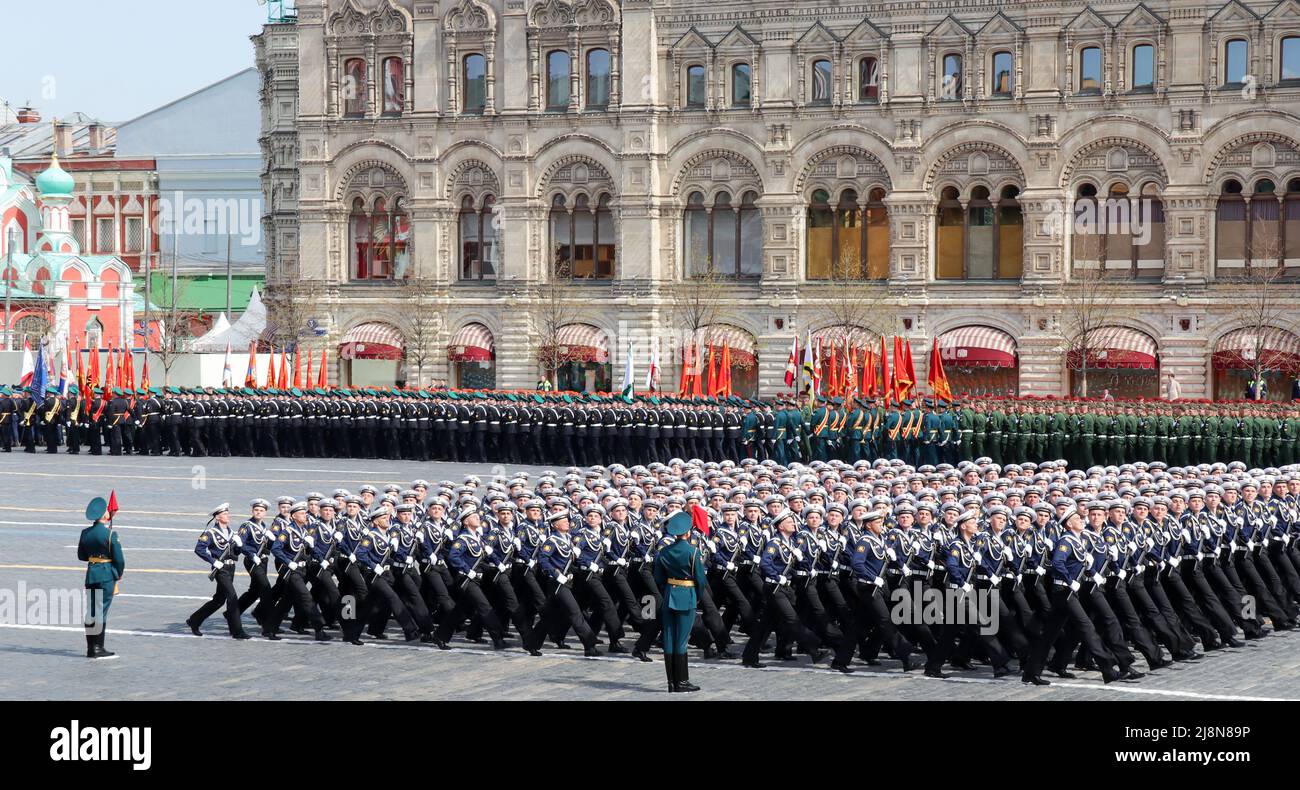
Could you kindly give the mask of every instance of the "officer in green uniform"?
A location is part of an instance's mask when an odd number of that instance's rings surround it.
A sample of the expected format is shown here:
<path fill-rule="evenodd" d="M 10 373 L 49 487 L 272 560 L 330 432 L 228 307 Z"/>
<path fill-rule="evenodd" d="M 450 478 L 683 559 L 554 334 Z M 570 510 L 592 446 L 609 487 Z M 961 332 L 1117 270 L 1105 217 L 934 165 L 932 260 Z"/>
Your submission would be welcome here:
<path fill-rule="evenodd" d="M 1253 425 L 1248 417 L 1243 415 L 1236 418 L 1232 440 L 1232 453 L 1229 460 L 1239 460 L 1248 463 L 1253 446 Z"/>
<path fill-rule="evenodd" d="M 1031 416 L 1023 406 L 1017 406 L 1012 421 L 1012 433 L 1014 440 L 1010 461 L 1014 463 L 1020 463 L 1030 460 L 1029 453 L 1033 430 Z"/>
<path fill-rule="evenodd" d="M 973 459 L 983 457 L 985 451 L 985 447 L 987 424 L 987 417 L 982 408 L 977 411 L 971 404 L 966 404 L 960 409 L 958 419 L 960 427 L 960 444 L 958 450 L 958 456 Z"/>
<path fill-rule="evenodd" d="M 920 441 L 920 460 L 922 464 L 933 465 L 940 463 L 939 456 L 939 448 L 941 425 L 941 419 L 934 407 L 934 403 L 928 397 L 924 402 L 926 410 L 923 414 Z"/>
<path fill-rule="evenodd" d="M 1200 408 L 1199 410 L 1202 436 L 1201 447 L 1201 457 L 1205 463 L 1213 464 L 1218 461 L 1219 430 L 1220 421 L 1216 415 Z"/>
<path fill-rule="evenodd" d="M 104 645 L 108 613 L 118 583 L 125 571 L 124 555 L 118 536 L 107 525 L 110 520 L 107 502 L 101 497 L 96 497 L 87 506 L 85 515 L 92 525 L 81 532 L 78 545 L 78 560 L 88 563 L 85 582 L 88 597 L 86 623 L 87 658 L 96 659 L 114 658 L 116 654 L 105 649 Z"/>
<path fill-rule="evenodd" d="M 1030 459 L 1036 462 L 1046 459 L 1047 455 L 1047 445 L 1050 420 L 1046 406 L 1031 409 L 1030 422 L 1033 433 L 1031 443 Z M 1052 460 L 1059 459 L 1060 455 L 1053 455 Z"/>
<path fill-rule="evenodd" d="M 1006 413 L 1000 407 L 989 410 L 987 422 L 987 435 L 986 454 L 996 464 L 1003 464 L 1003 450 L 1004 442 L 1010 438 L 1007 434 L 1010 428 Z"/>
<path fill-rule="evenodd" d="M 1077 468 L 1086 469 L 1096 464 L 1095 453 L 1098 425 L 1098 418 L 1091 410 L 1085 409 L 1079 416 L 1079 436 Z"/>
<path fill-rule="evenodd" d="M 829 461 L 828 451 L 830 426 L 834 418 L 833 411 L 828 402 L 820 401 L 811 412 L 811 432 L 812 442 L 811 451 L 813 460 Z"/>
<path fill-rule="evenodd" d="M 741 442 L 743 446 L 745 456 L 759 460 L 764 460 L 759 449 L 760 410 L 756 407 L 746 410 L 741 423 Z"/>
<path fill-rule="evenodd" d="M 1281 438 L 1282 448 L 1282 456 L 1280 463 L 1287 465 L 1296 463 L 1300 458 L 1300 447 L 1298 443 L 1300 439 L 1300 417 L 1293 412 L 1283 420 L 1283 433 Z"/>
<path fill-rule="evenodd" d="M 842 435 L 845 448 L 842 459 L 851 463 L 859 459 L 867 458 L 865 450 L 865 434 L 869 419 L 869 413 L 866 407 L 860 399 L 852 399 L 851 403 L 846 401 L 845 408 L 847 413 L 846 426 Z"/>
<path fill-rule="evenodd" d="M 1130 406 L 1126 408 L 1122 414 L 1118 415 L 1118 421 L 1123 438 L 1120 445 L 1121 463 L 1129 463 L 1139 459 L 1136 454 L 1138 450 L 1139 430 L 1138 420 L 1134 408 Z M 1143 455 L 1141 461 L 1150 457 Z"/>
<path fill-rule="evenodd" d="M 962 433 L 958 422 L 957 402 L 952 403 L 953 408 L 949 410 L 943 401 L 937 401 L 940 422 L 939 435 L 939 448 L 937 454 L 939 461 L 954 464 L 961 460 L 961 453 L 965 451 L 963 443 L 969 435 Z"/>
<path fill-rule="evenodd" d="M 1136 442 L 1140 459 L 1149 461 L 1156 460 L 1156 439 L 1158 423 L 1158 414 L 1151 414 L 1145 413 L 1141 415 L 1135 415 L 1137 423 L 1135 432 L 1137 436 Z"/>
<path fill-rule="evenodd" d="M 653 575 L 662 598 L 661 617 L 664 656 L 669 692 L 697 692 L 700 688 L 690 683 L 686 650 L 689 637 L 696 618 L 697 591 L 707 583 L 705 568 L 700 548 L 684 538 L 692 529 L 692 517 L 685 511 L 678 511 L 666 520 L 664 532 L 673 539 L 669 545 L 659 548 L 654 558 Z"/>

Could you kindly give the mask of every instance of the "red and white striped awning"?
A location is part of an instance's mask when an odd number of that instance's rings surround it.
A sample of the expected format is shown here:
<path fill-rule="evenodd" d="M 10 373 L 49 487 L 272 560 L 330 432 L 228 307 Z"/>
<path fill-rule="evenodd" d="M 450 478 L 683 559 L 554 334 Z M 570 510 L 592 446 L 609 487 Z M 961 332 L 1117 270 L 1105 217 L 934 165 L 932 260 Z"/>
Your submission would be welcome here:
<path fill-rule="evenodd" d="M 1158 369 L 1156 341 L 1142 331 L 1120 326 L 1107 326 L 1094 329 L 1089 334 L 1087 342 L 1088 357 L 1086 365 L 1090 368 Z M 1072 349 L 1068 355 L 1068 365 L 1074 369 L 1082 369 L 1080 349 Z"/>
<path fill-rule="evenodd" d="M 489 361 L 494 359 L 494 348 L 493 335 L 487 327 L 479 323 L 469 323 L 457 331 L 448 346 L 448 361 Z"/>
<path fill-rule="evenodd" d="M 1291 372 L 1300 371 L 1300 337 L 1289 331 L 1273 327 L 1262 328 L 1243 328 L 1232 331 L 1220 338 L 1214 348 L 1212 361 L 1214 369 L 1254 369 L 1262 363 L 1263 367 Z"/>
<path fill-rule="evenodd" d="M 609 361 L 608 339 L 603 331 L 593 325 L 585 324 L 567 324 L 558 330 L 555 344 L 558 348 L 558 356 L 561 360 L 568 361 L 594 362 L 605 363 Z"/>
<path fill-rule="evenodd" d="M 813 343 L 821 342 L 823 348 L 827 348 L 831 345 L 842 346 L 847 333 L 850 346 L 856 348 L 878 348 L 881 339 L 873 333 L 860 327 L 831 326 L 812 332 Z"/>
<path fill-rule="evenodd" d="M 376 322 L 361 324 L 349 330 L 342 339 L 339 346 L 340 357 L 346 359 L 400 359 L 404 357 L 404 340 L 400 332 L 392 325 Z"/>
<path fill-rule="evenodd" d="M 970 367 L 1017 368 L 1017 342 L 1012 336 L 1000 330 L 985 326 L 963 326 L 940 335 L 936 342 L 939 344 L 941 360 L 958 368 Z"/>
<path fill-rule="evenodd" d="M 722 324 L 716 324 L 708 327 L 704 330 L 705 336 L 705 345 L 714 348 L 719 354 L 724 347 L 729 347 L 733 365 L 738 364 L 745 368 L 751 367 L 756 361 L 756 345 L 754 337 L 744 330 L 734 326 Z"/>

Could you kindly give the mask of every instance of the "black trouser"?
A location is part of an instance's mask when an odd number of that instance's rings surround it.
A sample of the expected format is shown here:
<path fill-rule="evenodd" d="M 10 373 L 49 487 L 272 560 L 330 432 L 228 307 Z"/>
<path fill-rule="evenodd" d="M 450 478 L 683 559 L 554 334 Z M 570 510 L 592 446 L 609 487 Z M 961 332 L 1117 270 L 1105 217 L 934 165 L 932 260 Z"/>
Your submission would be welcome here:
<path fill-rule="evenodd" d="M 1255 565 L 1245 551 L 1233 551 L 1233 562 L 1239 578 L 1246 589 L 1255 599 L 1256 611 L 1265 615 L 1276 625 L 1292 619 L 1286 611 L 1274 597 L 1268 587 L 1260 576 Z"/>
<path fill-rule="evenodd" d="M 369 589 L 369 595 L 366 602 L 368 608 L 364 610 L 360 623 L 368 623 L 372 634 L 382 633 L 390 616 L 396 619 L 406 637 L 410 638 L 419 633 L 410 613 L 393 587 L 390 574 L 380 576 L 367 571 L 367 582 Z"/>
<path fill-rule="evenodd" d="M 1142 623 L 1129 595 L 1127 581 L 1116 576 L 1108 579 L 1105 588 L 1105 596 L 1120 625 L 1124 637 L 1135 645 L 1146 659 L 1148 664 L 1153 666 L 1162 660 L 1161 649 Z"/>
<path fill-rule="evenodd" d="M 853 650 L 860 638 L 870 629 L 869 643 L 882 645 L 892 655 L 900 661 L 904 660 L 915 651 L 915 645 L 900 632 L 891 619 L 886 602 L 887 593 L 885 587 L 879 587 L 867 580 L 854 579 L 852 583 L 852 604 L 854 613 L 850 626 L 852 630 L 837 653 L 836 659 L 846 663 L 852 656 Z M 934 640 L 931 635 L 929 641 L 933 649 Z"/>
<path fill-rule="evenodd" d="M 312 595 L 318 606 L 326 623 L 333 624 L 338 622 L 341 599 L 339 590 L 332 573 L 314 561 L 309 579 Z"/>
<path fill-rule="evenodd" d="M 747 635 L 751 633 L 756 623 L 754 609 L 749 599 L 741 588 L 735 573 L 715 568 L 709 572 L 709 579 L 715 601 L 722 601 L 725 607 L 722 618 L 725 631 L 729 634 L 738 619 L 741 631 Z"/>
<path fill-rule="evenodd" d="M 510 576 L 516 599 L 519 603 L 522 613 L 531 626 L 540 615 L 546 604 L 546 597 L 541 585 L 536 569 L 529 567 L 527 563 L 516 561 L 513 565 Z"/>
<path fill-rule="evenodd" d="M 620 615 L 624 621 L 639 633 L 644 631 L 647 626 L 646 622 L 641 613 L 641 606 L 631 587 L 628 576 L 628 569 L 623 566 L 610 566 L 604 571 L 603 582 L 610 597 L 621 610 Z"/>
<path fill-rule="evenodd" d="M 1177 636 L 1180 646 L 1177 650 L 1176 658 L 1194 652 L 1195 640 L 1175 608 L 1167 594 L 1164 586 L 1160 584 L 1158 566 L 1148 566 L 1147 570 L 1143 572 L 1143 585 L 1147 592 L 1151 601 L 1159 610 L 1167 623 Z"/>
<path fill-rule="evenodd" d="M 1110 653 L 1117 661 L 1121 670 L 1126 670 L 1136 659 L 1128 649 L 1123 629 L 1117 616 L 1105 596 L 1103 589 L 1090 582 L 1085 582 L 1079 594 L 1086 611 L 1092 619 L 1098 634 Z M 1084 655 L 1079 655 L 1079 662 L 1082 663 Z M 1085 643 L 1085 649 L 1090 653 L 1090 649 Z"/>
<path fill-rule="evenodd" d="M 1235 626 L 1241 629 L 1248 637 L 1257 637 L 1260 633 L 1262 623 L 1253 618 L 1248 619 L 1243 616 L 1244 607 L 1242 597 L 1244 590 L 1234 571 L 1231 579 L 1225 572 L 1215 556 L 1208 556 L 1202 563 L 1202 572 L 1213 590 L 1223 604 Z"/>
<path fill-rule="evenodd" d="M 238 600 L 240 614 L 249 610 L 249 606 L 254 606 L 253 615 L 260 622 L 270 614 L 274 607 L 273 588 L 267 577 L 267 564 L 265 560 L 256 566 L 249 559 L 245 557 L 244 566 L 250 578 L 250 586 Z"/>
<path fill-rule="evenodd" d="M 1225 641 L 1233 637 L 1236 627 L 1209 585 L 1193 557 L 1183 557 L 1178 570 L 1186 588 L 1191 592 L 1221 638 Z"/>
<path fill-rule="evenodd" d="M 617 612 L 617 607 L 603 583 L 600 574 L 583 570 L 578 572 L 576 596 L 582 608 L 592 610 L 588 623 L 593 632 L 599 633 L 602 623 L 611 645 L 624 637 L 622 625 Z"/>
<path fill-rule="evenodd" d="M 394 580 L 392 585 L 395 592 L 405 605 L 421 634 L 427 634 L 433 631 L 434 627 L 429 610 L 421 594 L 421 588 L 420 577 L 409 570 L 396 568 L 393 572 Z"/>
<path fill-rule="evenodd" d="M 765 599 L 763 608 L 758 617 L 758 623 L 745 646 L 742 658 L 747 662 L 754 662 L 758 660 L 760 650 L 773 630 L 777 630 L 780 638 L 787 642 L 796 642 L 804 652 L 812 653 L 819 647 L 820 643 L 816 635 L 799 620 L 795 610 L 795 595 L 788 585 L 781 586 L 771 583 L 765 583 Z"/>
<path fill-rule="evenodd" d="M 216 590 L 211 600 L 205 603 L 187 619 L 187 623 L 195 627 L 200 627 L 206 619 L 223 606 L 225 607 L 225 616 L 231 636 L 244 632 L 240 618 L 240 608 L 233 581 L 235 565 L 227 565 L 212 579 L 216 584 Z"/>
<path fill-rule="evenodd" d="M 1191 647 L 1178 630 L 1166 617 L 1164 613 L 1151 597 L 1143 575 L 1129 575 L 1125 581 L 1128 596 L 1142 623 L 1158 642 L 1166 646 L 1172 654 L 1178 654 Z"/>
<path fill-rule="evenodd" d="M 321 630 L 324 625 L 324 620 L 316 607 L 308 590 L 302 572 L 298 570 L 290 570 L 286 568 L 280 579 L 283 588 L 283 592 L 273 611 L 263 625 L 263 633 L 272 634 L 277 632 L 291 605 L 295 611 L 295 620 L 303 619 L 309 621 L 314 630 Z"/>
<path fill-rule="evenodd" d="M 451 580 L 449 571 L 445 565 L 426 565 L 422 575 L 421 590 L 423 594 L 426 607 L 431 613 L 436 612 L 438 623 L 450 618 L 455 609 L 455 603 L 449 591 Z"/>
<path fill-rule="evenodd" d="M 1218 635 L 1214 626 L 1196 602 L 1195 598 L 1187 588 L 1176 568 L 1168 567 L 1157 571 L 1157 583 L 1161 585 L 1167 594 L 1168 599 L 1186 626 L 1200 638 L 1204 647 L 1212 648 L 1218 645 Z"/>
<path fill-rule="evenodd" d="M 358 640 L 366 621 L 364 615 L 368 612 L 370 593 L 370 589 L 359 564 L 355 562 L 350 562 L 345 566 L 341 566 L 339 579 L 341 595 L 350 597 L 353 601 L 349 612 L 345 610 L 340 613 L 342 631 L 346 640 L 351 641 Z"/>
<path fill-rule="evenodd" d="M 59 428 L 58 423 L 47 423 L 42 426 L 42 430 L 47 453 L 57 453 L 60 442 L 59 439 Z"/>
<path fill-rule="evenodd" d="M 500 640 L 503 636 L 501 625 L 491 604 L 480 588 L 478 581 L 462 577 L 456 606 L 450 617 L 443 618 L 436 631 L 436 637 L 443 641 L 449 640 L 459 626 L 471 615 L 476 615 L 493 640 Z"/>
<path fill-rule="evenodd" d="M 515 593 L 510 573 L 493 572 L 491 581 L 486 591 L 489 600 L 497 614 L 498 620 L 503 623 L 508 622 L 513 625 L 517 634 L 522 642 L 527 642 L 531 635 L 531 621 Z"/>
<path fill-rule="evenodd" d="M 532 651 L 540 648 L 548 633 L 562 637 L 572 628 L 584 646 L 588 648 L 594 647 L 596 643 L 596 636 L 584 618 L 571 589 L 565 585 L 557 585 L 552 582 L 548 582 L 553 588 L 542 611 L 543 617 L 548 623 L 548 627 L 536 626 L 524 646 Z"/>
<path fill-rule="evenodd" d="M 1078 598 L 1069 588 L 1054 584 L 1050 596 L 1051 609 L 1044 622 L 1043 629 L 1030 651 L 1029 658 L 1022 668 L 1024 677 L 1034 677 L 1040 675 L 1046 664 L 1048 653 L 1064 627 L 1068 627 L 1069 633 L 1068 640 L 1073 644 L 1081 641 L 1106 679 L 1114 679 L 1117 675 L 1115 659 L 1106 648 Z M 1068 657 L 1067 651 L 1065 657 L 1057 655 L 1056 668 L 1063 670 Z"/>

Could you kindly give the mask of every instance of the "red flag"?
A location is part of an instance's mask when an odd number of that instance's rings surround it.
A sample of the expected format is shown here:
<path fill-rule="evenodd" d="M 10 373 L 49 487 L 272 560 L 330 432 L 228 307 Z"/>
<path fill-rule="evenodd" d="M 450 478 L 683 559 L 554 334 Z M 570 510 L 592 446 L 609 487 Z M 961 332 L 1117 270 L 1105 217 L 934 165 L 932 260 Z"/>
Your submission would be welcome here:
<path fill-rule="evenodd" d="M 720 385 L 721 389 L 720 394 L 724 396 L 729 397 L 733 395 L 732 375 L 731 371 L 732 367 L 730 348 L 729 344 L 724 345 L 720 365 Z"/>
<path fill-rule="evenodd" d="M 311 388 L 313 385 L 313 360 L 311 354 L 308 353 L 305 378 L 306 386 Z"/>
<path fill-rule="evenodd" d="M 908 369 L 909 363 L 902 338 L 895 336 L 894 341 L 894 350 L 893 367 L 895 380 L 895 398 L 900 402 L 908 398 L 915 382 L 909 377 Z"/>
<path fill-rule="evenodd" d="M 693 528 L 698 530 L 707 538 L 710 532 L 710 522 L 707 511 L 698 504 L 692 503 L 690 512 Z"/>
<path fill-rule="evenodd" d="M 908 394 L 911 395 L 912 391 L 916 389 L 918 382 L 914 367 L 914 358 L 910 344 L 910 340 L 904 340 L 904 361 L 906 374 L 906 378 L 908 382 Z"/>
<path fill-rule="evenodd" d="M 881 368 L 881 375 L 882 393 L 884 400 L 883 406 L 887 408 L 890 406 L 894 390 L 894 384 L 889 365 L 889 356 L 885 338 L 882 334 L 881 339 L 881 356 L 880 360 Z"/>
<path fill-rule="evenodd" d="M 107 505 L 107 513 L 111 522 L 115 514 L 119 509 L 118 503 L 116 497 L 115 490 L 112 490 Z"/>
<path fill-rule="evenodd" d="M 284 389 L 288 387 L 289 378 L 286 353 L 282 347 L 280 354 L 280 366 L 279 373 L 276 385 L 277 388 Z"/>
<path fill-rule="evenodd" d="M 840 393 L 840 377 L 838 353 L 838 348 L 832 344 L 830 357 L 829 378 L 827 389 L 827 393 L 828 397 L 837 397 Z"/>
<path fill-rule="evenodd" d="M 326 350 L 322 348 L 322 355 L 318 374 L 319 378 L 317 384 L 318 387 L 323 389 L 327 387 L 327 375 Z"/>
<path fill-rule="evenodd" d="M 148 356 L 146 352 L 141 374 L 141 388 L 145 390 L 149 390 L 151 385 L 148 370 Z"/>
<path fill-rule="evenodd" d="M 857 381 L 855 360 L 856 350 L 848 346 L 848 341 L 846 337 L 845 361 L 845 373 L 844 377 L 845 387 L 844 391 L 846 399 L 853 397 L 857 390 L 858 383 Z"/>
<path fill-rule="evenodd" d="M 705 349 L 702 345 L 694 347 L 694 355 L 696 359 L 697 368 L 693 374 L 691 395 L 695 397 L 701 397 L 704 395 L 705 377 L 702 370 L 697 367 L 703 365 Z"/>
<path fill-rule="evenodd" d="M 248 363 L 244 382 L 244 386 L 250 388 L 257 388 L 256 371 L 256 342 L 250 342 Z"/>
<path fill-rule="evenodd" d="M 302 377 L 301 358 L 301 353 L 296 348 L 294 356 L 295 360 L 294 362 L 293 387 L 301 389 L 303 385 Z"/>
<path fill-rule="evenodd" d="M 706 391 L 709 396 L 715 396 L 718 391 L 717 350 L 715 346 L 706 345 L 705 350 L 708 355 L 708 360 Z"/>
<path fill-rule="evenodd" d="M 683 397 L 687 395 L 689 390 L 690 350 L 689 344 L 682 347 L 682 360 L 680 373 L 678 394 Z"/>
<path fill-rule="evenodd" d="M 927 381 L 936 398 L 939 398 L 951 403 L 953 399 L 950 386 L 942 364 L 941 353 L 936 337 L 932 343 L 927 377 Z"/>
<path fill-rule="evenodd" d="M 792 345 L 785 372 L 784 381 L 786 387 L 793 387 L 796 379 L 798 364 L 798 345 L 796 336 L 792 341 Z"/>

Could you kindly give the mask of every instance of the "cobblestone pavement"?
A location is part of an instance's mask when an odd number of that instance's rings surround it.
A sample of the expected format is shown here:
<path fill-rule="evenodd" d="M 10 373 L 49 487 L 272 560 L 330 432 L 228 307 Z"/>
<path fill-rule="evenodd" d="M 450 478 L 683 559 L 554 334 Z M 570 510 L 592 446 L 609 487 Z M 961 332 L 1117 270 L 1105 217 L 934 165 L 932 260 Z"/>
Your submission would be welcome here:
<path fill-rule="evenodd" d="M 88 699 L 108 697 L 126 699 L 315 699 L 324 688 L 333 699 L 667 699 L 662 663 L 643 664 L 622 656 L 584 659 L 579 651 L 546 650 L 543 658 L 530 658 L 516 647 L 500 652 L 461 641 L 447 652 L 397 638 L 359 648 L 335 642 L 323 645 L 289 633 L 282 642 L 230 640 L 219 615 L 208 621 L 203 639 L 190 635 L 182 622 L 213 590 L 191 548 L 211 506 L 228 501 L 241 516 L 249 499 L 390 482 L 461 480 L 465 474 L 540 473 L 540 468 L 338 459 L 187 459 L 14 454 L 0 456 L 0 472 L 7 484 L 0 496 L 0 659 L 7 670 L 0 676 L 0 699 Z M 987 667 L 943 681 L 901 672 L 891 659 L 847 677 L 806 663 L 771 662 L 761 672 L 742 668 L 737 661 L 704 661 L 692 653 L 692 679 L 705 691 L 671 699 L 854 699 L 1073 700 L 1300 699 L 1300 635 L 1288 632 L 1154 673 L 1141 681 L 1103 685 L 1097 672 L 1042 688 L 1027 687 L 1014 678 L 994 681 Z M 112 609 L 107 645 L 121 660 L 87 662 L 79 620 L 32 622 L 25 606 L 15 607 L 16 595 L 28 604 L 55 590 L 79 591 L 85 567 L 76 562 L 75 546 L 87 501 L 116 489 L 121 506 L 116 522 L 126 551 L 127 573 Z M 248 579 L 241 571 L 235 584 L 242 592 Z"/>

